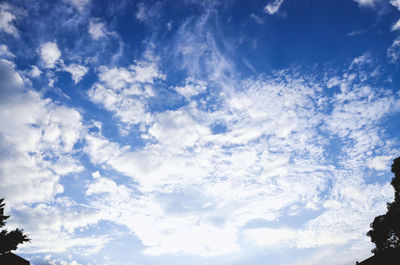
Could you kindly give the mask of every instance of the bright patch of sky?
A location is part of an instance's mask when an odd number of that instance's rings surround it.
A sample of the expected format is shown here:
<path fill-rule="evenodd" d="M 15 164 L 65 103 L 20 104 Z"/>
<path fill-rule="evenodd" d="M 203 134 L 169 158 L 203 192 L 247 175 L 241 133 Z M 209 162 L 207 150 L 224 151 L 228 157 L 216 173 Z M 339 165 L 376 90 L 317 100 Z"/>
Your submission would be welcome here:
<path fill-rule="evenodd" d="M 352 264 L 369 256 L 373 246 L 366 234 L 374 217 L 385 212 L 386 203 L 393 199 L 390 168 L 392 159 L 400 155 L 400 34 L 400 2 L 395 0 L 223 1 L 107 1 L 73 0 L 44 1 L 14 0 L 0 3 L 0 197 L 6 198 L 10 227 L 20 227 L 30 234 L 32 242 L 19 248 L 18 254 L 31 260 L 31 264 L 126 264 L 145 265 L 170 264 L 271 264 L 275 265 Z"/>

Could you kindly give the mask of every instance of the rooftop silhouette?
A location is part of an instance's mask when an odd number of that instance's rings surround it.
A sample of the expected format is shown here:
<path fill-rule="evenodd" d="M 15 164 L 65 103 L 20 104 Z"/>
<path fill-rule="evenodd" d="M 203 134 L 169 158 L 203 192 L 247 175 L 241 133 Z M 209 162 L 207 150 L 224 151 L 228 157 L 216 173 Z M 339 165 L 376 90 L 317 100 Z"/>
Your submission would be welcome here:
<path fill-rule="evenodd" d="M 0 264 L 5 265 L 29 265 L 30 263 L 30 262 L 19 256 L 12 253 L 6 253 L 1 255 L 0 256 Z"/>

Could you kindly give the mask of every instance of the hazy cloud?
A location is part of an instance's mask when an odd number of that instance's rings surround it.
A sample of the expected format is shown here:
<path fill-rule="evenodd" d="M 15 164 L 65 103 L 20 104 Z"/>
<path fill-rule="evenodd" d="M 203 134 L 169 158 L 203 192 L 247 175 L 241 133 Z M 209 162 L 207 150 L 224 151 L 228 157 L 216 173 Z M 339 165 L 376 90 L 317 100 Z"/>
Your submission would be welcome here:
<path fill-rule="evenodd" d="M 89 30 L 88 28 L 89 33 L 94 40 L 97 40 L 107 35 L 107 32 L 104 23 L 100 22 L 96 22 L 96 20 L 91 20 L 89 23 Z"/>
<path fill-rule="evenodd" d="M 75 7 L 77 10 L 82 11 L 91 3 L 91 0 L 63 0 L 63 2 L 67 3 Z"/>

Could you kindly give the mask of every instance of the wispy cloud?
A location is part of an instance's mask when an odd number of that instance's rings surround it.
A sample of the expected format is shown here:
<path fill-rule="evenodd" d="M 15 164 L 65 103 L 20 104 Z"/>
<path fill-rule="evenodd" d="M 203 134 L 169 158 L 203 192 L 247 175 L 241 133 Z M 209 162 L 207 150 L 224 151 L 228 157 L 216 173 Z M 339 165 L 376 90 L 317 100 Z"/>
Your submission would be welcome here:
<path fill-rule="evenodd" d="M 91 2 L 91 0 L 63 0 L 63 2 L 71 5 L 76 8 L 76 9 L 80 11 L 84 11 Z"/>
<path fill-rule="evenodd" d="M 10 51 L 6 45 L 2 44 L 1 46 L 0 44 L 0 57 L 7 58 L 12 58 L 16 56 L 12 53 Z"/>
<path fill-rule="evenodd" d="M 398 20 L 392 27 L 392 31 L 396 31 L 400 29 L 400 20 Z"/>
<path fill-rule="evenodd" d="M 391 46 L 391 47 L 388 48 L 387 53 L 388 56 L 393 62 L 397 62 L 399 60 L 400 56 L 400 37 L 397 37 L 393 42 Z"/>
<path fill-rule="evenodd" d="M 361 6 L 370 7 L 374 7 L 376 3 L 380 2 L 382 0 L 353 0 L 356 2 Z"/>
<path fill-rule="evenodd" d="M 275 15 L 273 14 L 277 13 L 281 6 L 283 2 L 283 0 L 273 0 L 264 7 L 264 11 L 270 15 Z"/>
<path fill-rule="evenodd" d="M 265 24 L 265 21 L 261 18 L 255 14 L 253 12 L 250 16 L 251 20 L 252 19 L 257 23 L 261 25 Z"/>
<path fill-rule="evenodd" d="M 10 5 L 6 3 L 2 3 L 1 5 L 0 3 L 0 30 L 1 30 L 15 37 L 19 37 L 19 33 L 13 22 L 17 19 L 16 18 L 15 14 L 12 13 L 12 9 L 13 9 Z"/>

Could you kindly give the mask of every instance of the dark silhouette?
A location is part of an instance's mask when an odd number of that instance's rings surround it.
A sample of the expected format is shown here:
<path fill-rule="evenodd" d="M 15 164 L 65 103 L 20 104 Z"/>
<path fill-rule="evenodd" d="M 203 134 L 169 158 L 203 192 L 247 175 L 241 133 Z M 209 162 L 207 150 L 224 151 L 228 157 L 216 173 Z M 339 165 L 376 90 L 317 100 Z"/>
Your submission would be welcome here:
<path fill-rule="evenodd" d="M 390 183 L 394 187 L 395 197 L 393 203 L 387 203 L 387 213 L 383 215 L 377 216 L 371 224 L 371 229 L 367 234 L 375 245 L 375 249 L 372 249 L 373 256 L 361 262 L 356 262 L 356 264 L 365 265 L 396 265 L 400 264 L 400 157 L 394 159 L 391 170 L 395 175 Z"/>
<path fill-rule="evenodd" d="M 387 204 L 387 213 L 383 215 L 377 216 L 374 220 L 370 225 L 372 229 L 366 234 L 371 237 L 371 241 L 377 246 L 371 251 L 376 255 L 380 255 L 392 249 L 400 250 L 400 157 L 393 160 L 392 171 L 395 175 L 390 184 L 394 187 L 395 193 L 395 197 L 393 202 Z"/>
<path fill-rule="evenodd" d="M 397 250 L 399 249 L 393 249 L 389 250 L 383 254 L 379 255 L 375 255 L 361 262 L 356 262 L 356 264 L 361 265 L 399 265 L 400 257 L 400 251 Z"/>
<path fill-rule="evenodd" d="M 30 265 L 30 262 L 12 253 L 6 253 L 1 255 L 0 256 L 0 264 L 5 265 Z"/>
<path fill-rule="evenodd" d="M 5 229 L 3 229 L 0 233 L 0 257 L 5 254 L 9 254 L 12 250 L 16 250 L 18 245 L 30 241 L 28 235 L 24 234 L 22 229 L 16 228 L 18 229 L 13 230 L 9 232 Z M 4 214 L 4 199 L 0 199 L 0 228 L 6 225 L 6 220 L 10 217 L 5 215 Z"/>

